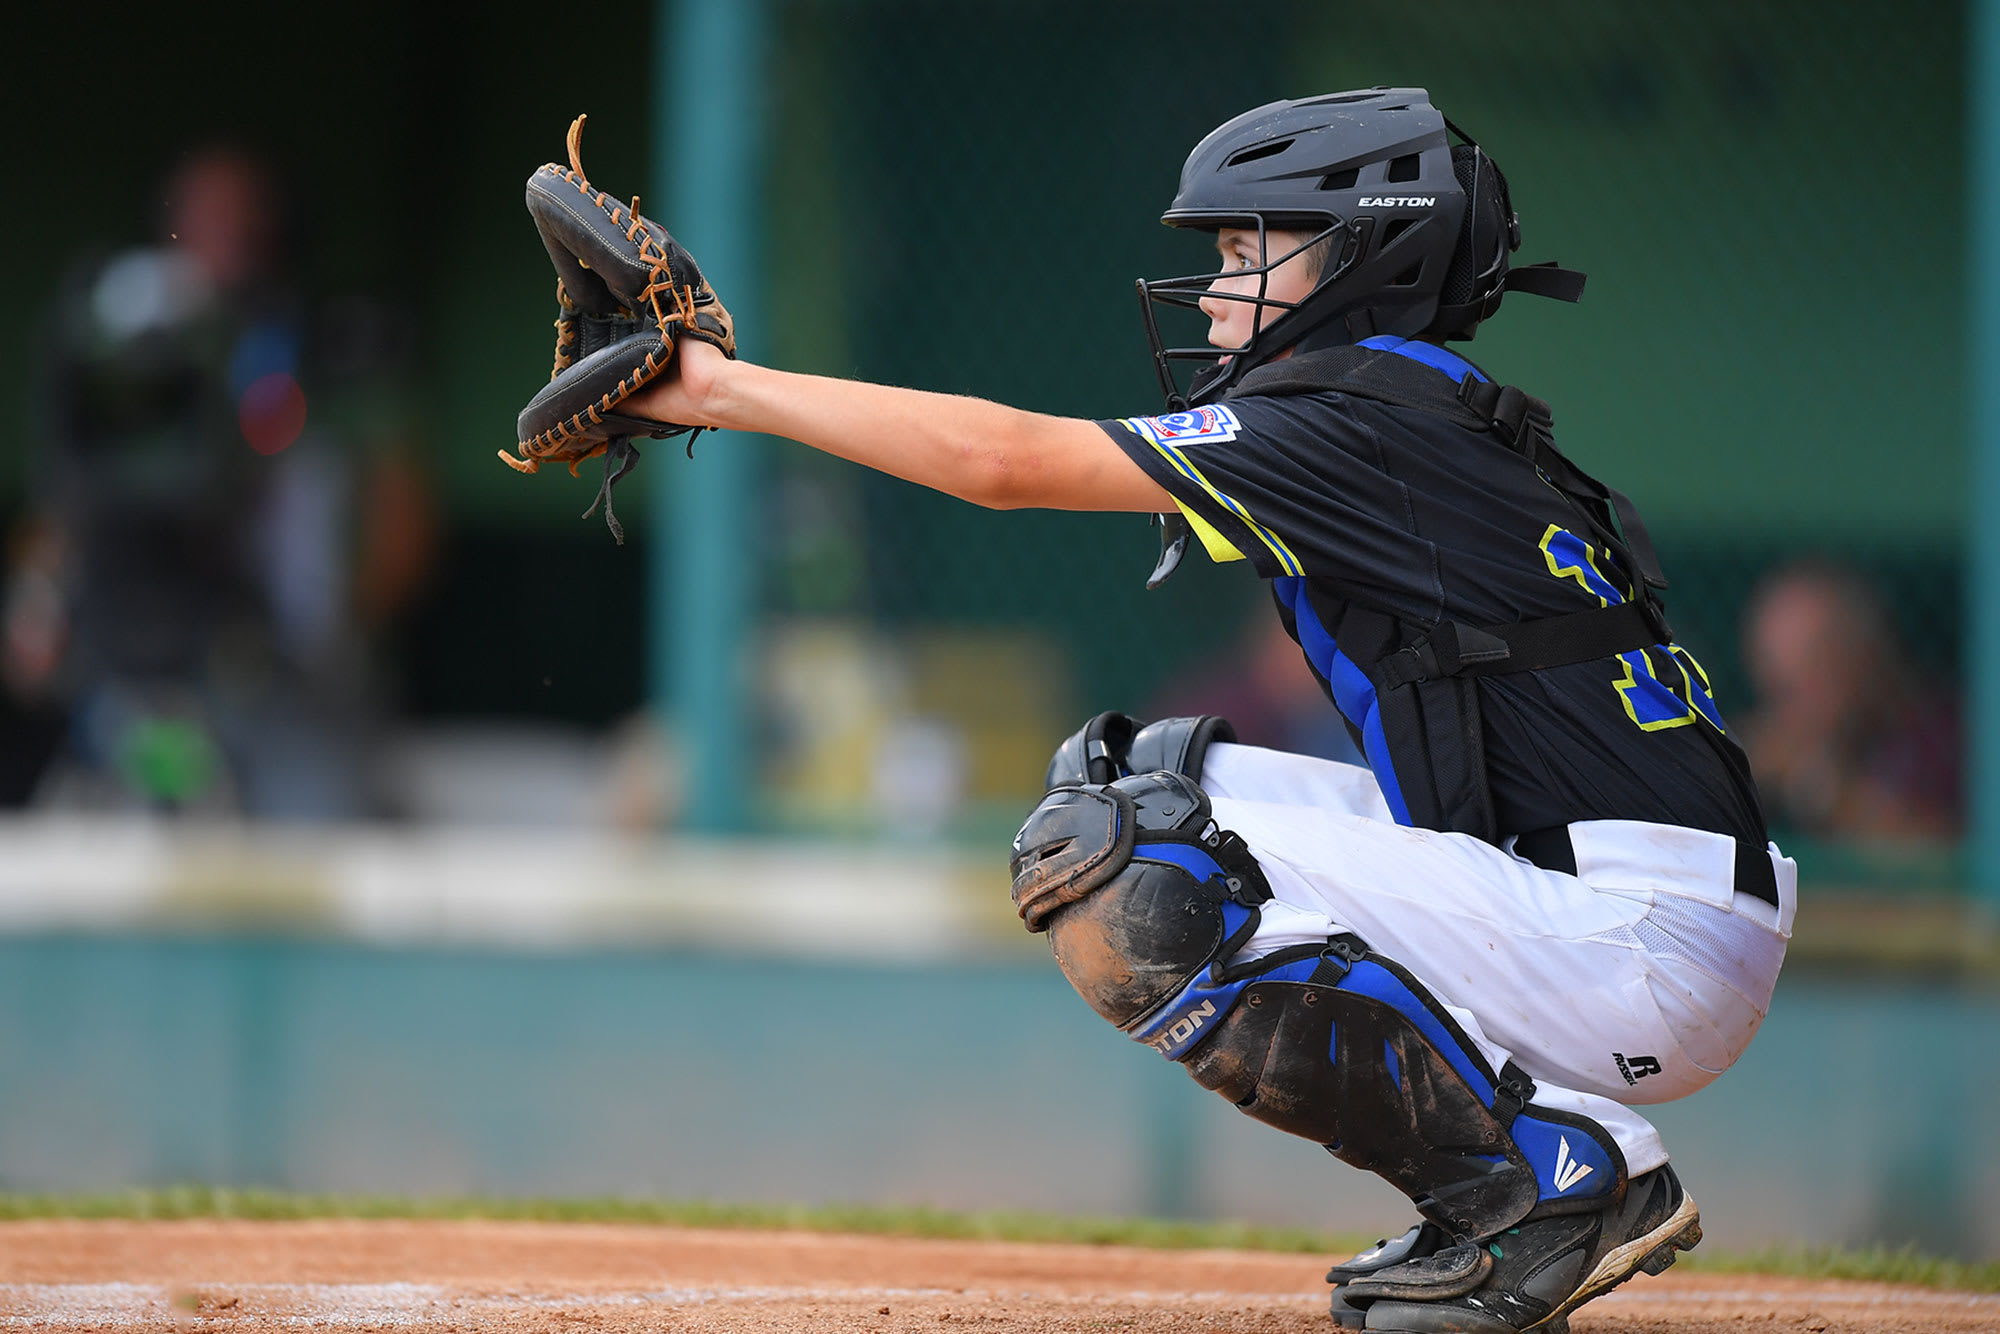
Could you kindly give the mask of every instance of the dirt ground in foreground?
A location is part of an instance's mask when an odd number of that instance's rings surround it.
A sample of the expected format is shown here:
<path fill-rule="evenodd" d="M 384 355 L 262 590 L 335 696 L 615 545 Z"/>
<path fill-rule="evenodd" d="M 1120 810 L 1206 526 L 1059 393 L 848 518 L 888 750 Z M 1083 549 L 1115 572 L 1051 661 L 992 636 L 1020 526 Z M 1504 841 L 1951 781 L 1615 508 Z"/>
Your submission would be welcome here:
<path fill-rule="evenodd" d="M 810 1330 L 817 1334 L 940 1334 L 962 1326 L 971 1334 L 1327 1334 L 1322 1257 L 881 1238 L 785 1232 L 717 1231 L 622 1225 L 394 1221 L 232 1222 L 44 1221 L 0 1224 L 0 1324 L 38 1328 L 247 1330 L 276 1327 L 602 1332 L 672 1329 L 696 1334 Z M 1571 1321 L 1577 1333 L 1702 1334 L 1768 1329 L 1834 1334 L 1916 1331 L 2000 1331 L 2000 1297 L 1878 1285 L 1671 1272 L 1658 1279 L 1640 1278 L 1581 1310 Z"/>

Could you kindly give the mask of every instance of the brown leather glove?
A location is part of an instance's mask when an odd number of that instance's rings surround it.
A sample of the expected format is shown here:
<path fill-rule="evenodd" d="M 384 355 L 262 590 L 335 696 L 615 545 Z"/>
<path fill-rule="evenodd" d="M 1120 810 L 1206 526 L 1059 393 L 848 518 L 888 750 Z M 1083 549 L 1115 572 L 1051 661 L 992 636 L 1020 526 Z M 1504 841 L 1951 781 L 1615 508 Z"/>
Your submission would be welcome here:
<path fill-rule="evenodd" d="M 605 479 L 585 518 L 603 504 L 608 528 L 622 545 L 624 535 L 610 504 L 611 489 L 637 462 L 632 436 L 664 438 L 690 432 L 689 449 L 701 429 L 624 415 L 617 408 L 629 396 L 667 371 L 679 337 L 697 337 L 735 357 L 734 323 L 688 252 L 658 223 L 639 214 L 637 195 L 627 207 L 591 185 L 580 166 L 580 137 L 586 117 L 579 114 L 567 133 L 569 168 L 547 163 L 528 179 L 525 200 L 558 276 L 555 361 L 550 381 L 526 404 L 518 418 L 519 456 L 499 450 L 500 458 L 518 471 L 532 474 L 548 461 L 567 464 L 573 476 L 582 460 L 605 455 Z"/>

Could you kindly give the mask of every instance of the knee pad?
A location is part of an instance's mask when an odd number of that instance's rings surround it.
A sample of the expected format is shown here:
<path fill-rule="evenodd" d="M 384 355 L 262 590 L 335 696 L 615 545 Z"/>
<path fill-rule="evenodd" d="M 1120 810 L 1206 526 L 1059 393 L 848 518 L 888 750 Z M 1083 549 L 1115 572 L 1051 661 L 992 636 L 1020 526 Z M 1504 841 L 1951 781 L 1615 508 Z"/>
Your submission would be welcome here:
<path fill-rule="evenodd" d="M 1407 970 L 1347 935 L 1319 947 L 1296 947 L 1199 979 L 1131 1030 L 1137 1039 L 1182 1032 L 1175 1017 L 1189 1007 L 1220 1012 L 1199 1036 L 1160 1048 L 1186 1065 L 1192 1077 L 1256 1119 L 1323 1145 L 1338 1158 L 1382 1176 L 1410 1196 L 1421 1214 L 1461 1239 L 1489 1236 L 1531 1217 L 1601 1208 L 1624 1193 L 1627 1169 L 1616 1143 L 1594 1120 L 1533 1105 L 1534 1081 L 1510 1062 L 1497 1073 L 1434 996 Z"/>
<path fill-rule="evenodd" d="M 1258 927 L 1257 905 L 1271 897 L 1261 871 L 1240 837 L 1216 827 L 1207 797 L 1195 782 L 1174 773 L 1154 772 L 1102 784 L 1058 786 L 1032 813 L 1015 841 L 1011 864 L 1014 900 L 1028 930 L 1049 932 L 1056 960 L 1075 989 L 1100 1015 L 1123 1029 L 1142 1021 L 1212 964 L 1233 954 Z M 1206 1018 L 1197 1005 L 1182 1020 L 1197 1029 Z"/>
<path fill-rule="evenodd" d="M 1165 718 L 1140 727 L 1135 733 L 1127 752 L 1127 770 L 1135 774 L 1164 770 L 1182 774 L 1199 784 L 1204 761 L 1209 746 L 1217 742 L 1235 743 L 1237 739 L 1235 729 L 1226 719 L 1213 715 Z"/>
<path fill-rule="evenodd" d="M 1199 783 L 1206 750 L 1214 742 L 1236 742 L 1236 731 L 1226 719 L 1212 715 L 1166 718 L 1143 726 L 1125 714 L 1109 711 L 1096 715 L 1058 747 L 1045 773 L 1045 789 L 1071 784 L 1110 784 L 1120 777 L 1162 770 L 1177 773 Z"/>

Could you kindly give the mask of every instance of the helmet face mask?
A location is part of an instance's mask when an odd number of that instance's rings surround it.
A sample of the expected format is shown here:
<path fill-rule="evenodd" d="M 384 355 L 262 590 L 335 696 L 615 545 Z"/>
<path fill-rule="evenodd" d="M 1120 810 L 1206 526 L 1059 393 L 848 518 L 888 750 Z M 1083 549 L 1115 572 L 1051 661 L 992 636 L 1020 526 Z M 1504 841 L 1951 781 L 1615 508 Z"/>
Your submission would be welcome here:
<path fill-rule="evenodd" d="M 1255 230 L 1260 264 L 1221 273 L 1211 271 L 1177 277 L 1136 282 L 1150 348 L 1163 393 L 1171 409 L 1183 408 L 1238 358 L 1257 365 L 1291 344 L 1285 317 L 1311 303 L 1313 293 L 1339 278 L 1360 254 L 1355 226 L 1331 215 L 1308 222 L 1316 231 L 1295 225 L 1275 229 L 1263 214 L 1227 213 L 1208 219 L 1189 217 L 1183 225 L 1219 232 L 1227 226 Z M 1168 346 L 1160 329 L 1155 304 L 1198 311 L 1203 300 L 1241 303 L 1254 308 L 1250 337 L 1240 347 Z M 1306 298 L 1299 301 L 1280 300 L 1269 295 L 1271 276 L 1280 268 L 1328 241 L 1335 245 Z M 1172 368 L 1176 360 L 1201 364 L 1186 392 L 1182 391 Z M 1271 234 L 1274 229 L 1305 236 L 1305 240 L 1273 256 Z M 1241 279 L 1254 276 L 1258 281 L 1255 293 L 1232 291 L 1219 285 L 1219 278 Z"/>

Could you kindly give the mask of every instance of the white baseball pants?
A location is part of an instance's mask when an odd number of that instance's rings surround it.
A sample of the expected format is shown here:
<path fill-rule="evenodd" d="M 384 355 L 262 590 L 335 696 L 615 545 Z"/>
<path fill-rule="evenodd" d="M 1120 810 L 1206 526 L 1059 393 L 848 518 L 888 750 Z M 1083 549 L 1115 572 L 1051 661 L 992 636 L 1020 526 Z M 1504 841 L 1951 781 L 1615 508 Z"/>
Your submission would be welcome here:
<path fill-rule="evenodd" d="M 1702 1088 L 1741 1056 L 1765 1016 L 1796 912 L 1796 866 L 1770 845 L 1780 906 L 1732 890 L 1735 841 L 1727 836 L 1635 821 L 1589 821 L 1570 826 L 1578 873 L 1552 872 L 1468 835 L 1407 828 L 1394 823 L 1376 780 L 1365 768 L 1251 746 L 1217 744 L 1206 753 L 1201 780 L 1220 826 L 1240 833 L 1260 860 L 1274 896 L 1242 958 L 1348 931 L 1410 970 L 1443 1003 L 1496 1070 L 1510 1057 L 1537 1081 L 1537 1104 L 1591 1117 L 1613 1135 L 1635 1176 L 1668 1160 L 1658 1132 L 1630 1105 L 1671 1101 Z"/>

